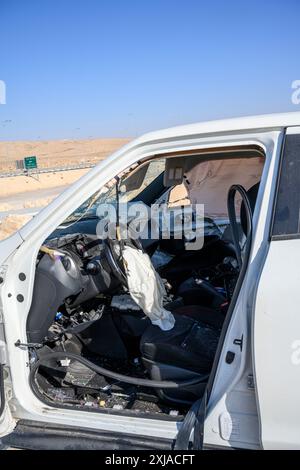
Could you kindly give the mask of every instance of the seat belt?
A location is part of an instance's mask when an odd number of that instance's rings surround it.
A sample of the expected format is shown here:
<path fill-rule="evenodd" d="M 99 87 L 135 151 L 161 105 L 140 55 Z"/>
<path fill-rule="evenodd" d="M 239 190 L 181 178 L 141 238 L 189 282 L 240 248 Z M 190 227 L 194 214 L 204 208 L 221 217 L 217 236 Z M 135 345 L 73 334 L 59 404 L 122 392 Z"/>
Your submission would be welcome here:
<path fill-rule="evenodd" d="M 195 402 L 190 409 L 186 415 L 183 421 L 177 436 L 174 446 L 174 450 L 189 450 L 190 439 L 192 431 L 194 431 L 193 446 L 192 445 L 193 450 L 203 450 L 204 428 L 204 424 L 206 415 L 207 397 L 207 390 L 206 388 L 203 397 Z"/>

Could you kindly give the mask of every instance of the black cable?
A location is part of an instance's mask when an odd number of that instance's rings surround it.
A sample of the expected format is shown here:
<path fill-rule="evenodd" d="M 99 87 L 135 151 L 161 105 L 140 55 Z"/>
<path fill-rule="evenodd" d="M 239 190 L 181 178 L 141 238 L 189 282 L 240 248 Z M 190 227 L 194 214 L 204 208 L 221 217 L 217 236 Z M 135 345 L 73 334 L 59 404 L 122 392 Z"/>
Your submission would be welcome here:
<path fill-rule="evenodd" d="M 242 267 L 242 252 L 239 241 L 239 232 L 236 215 L 235 206 L 235 197 L 237 191 L 240 194 L 245 205 L 246 211 L 246 217 L 247 227 L 246 240 L 249 240 L 251 238 L 252 230 L 252 212 L 249 200 L 247 194 L 246 190 L 240 185 L 232 185 L 229 190 L 227 202 L 228 212 L 231 228 L 234 245 L 239 268 L 240 270 Z"/>
<path fill-rule="evenodd" d="M 100 366 L 96 365 L 90 361 L 80 356 L 73 353 L 63 352 L 54 352 L 46 355 L 33 364 L 30 374 L 30 380 L 32 384 L 34 384 L 36 375 L 38 369 L 43 363 L 54 359 L 59 360 L 66 359 L 72 359 L 79 362 L 100 375 L 111 378 L 123 383 L 127 383 L 139 386 L 164 389 L 173 389 L 191 386 L 199 383 L 208 378 L 208 376 L 203 377 L 203 376 L 180 382 L 170 381 L 156 381 L 148 379 L 141 379 L 139 378 L 126 376 L 106 369 Z"/>

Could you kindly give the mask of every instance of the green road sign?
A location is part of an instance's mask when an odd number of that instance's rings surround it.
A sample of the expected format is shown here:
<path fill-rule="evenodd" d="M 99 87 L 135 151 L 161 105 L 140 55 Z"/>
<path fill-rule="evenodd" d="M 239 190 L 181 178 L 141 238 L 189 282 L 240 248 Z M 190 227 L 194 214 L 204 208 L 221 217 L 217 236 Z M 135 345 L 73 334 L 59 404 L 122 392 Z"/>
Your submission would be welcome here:
<path fill-rule="evenodd" d="M 35 169 L 37 168 L 37 160 L 36 156 L 29 156 L 24 158 L 24 165 L 26 170 Z"/>

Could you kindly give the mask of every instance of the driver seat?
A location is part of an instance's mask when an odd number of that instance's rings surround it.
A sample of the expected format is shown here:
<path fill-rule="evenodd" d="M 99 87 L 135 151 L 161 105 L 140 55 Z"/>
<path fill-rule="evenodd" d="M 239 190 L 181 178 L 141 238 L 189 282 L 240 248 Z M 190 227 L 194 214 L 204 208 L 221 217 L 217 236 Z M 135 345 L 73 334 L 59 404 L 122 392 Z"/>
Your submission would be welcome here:
<path fill-rule="evenodd" d="M 199 377 L 199 383 L 188 387 L 169 390 L 161 389 L 157 392 L 161 399 L 171 403 L 182 404 L 192 403 L 203 394 L 212 366 L 225 316 L 220 311 L 199 305 L 185 305 L 176 309 L 172 312 L 176 321 L 174 327 L 168 331 L 163 331 L 153 324 L 149 325 L 142 336 L 140 344 L 141 355 L 149 374 L 153 380 L 176 380 L 181 381 Z M 253 213 L 258 192 L 259 182 L 248 190 L 250 206 Z M 241 224 L 245 234 L 247 227 L 246 210 L 241 206 Z"/>

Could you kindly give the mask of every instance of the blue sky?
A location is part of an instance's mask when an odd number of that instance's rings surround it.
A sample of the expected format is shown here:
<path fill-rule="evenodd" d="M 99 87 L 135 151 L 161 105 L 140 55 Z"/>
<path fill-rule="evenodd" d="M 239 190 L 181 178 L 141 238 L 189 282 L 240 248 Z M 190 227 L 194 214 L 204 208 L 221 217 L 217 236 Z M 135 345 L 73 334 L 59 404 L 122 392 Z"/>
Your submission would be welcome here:
<path fill-rule="evenodd" d="M 300 111 L 300 107 L 291 103 L 291 82 L 299 78 L 300 31 L 299 26 L 300 0 L 233 1 L 209 0 L 29 0 L 0 0 L 0 79 L 6 82 L 6 105 L 0 105 L 0 140 L 7 140 L 136 136 L 147 131 L 175 125 L 226 117 L 275 112 Z"/>

